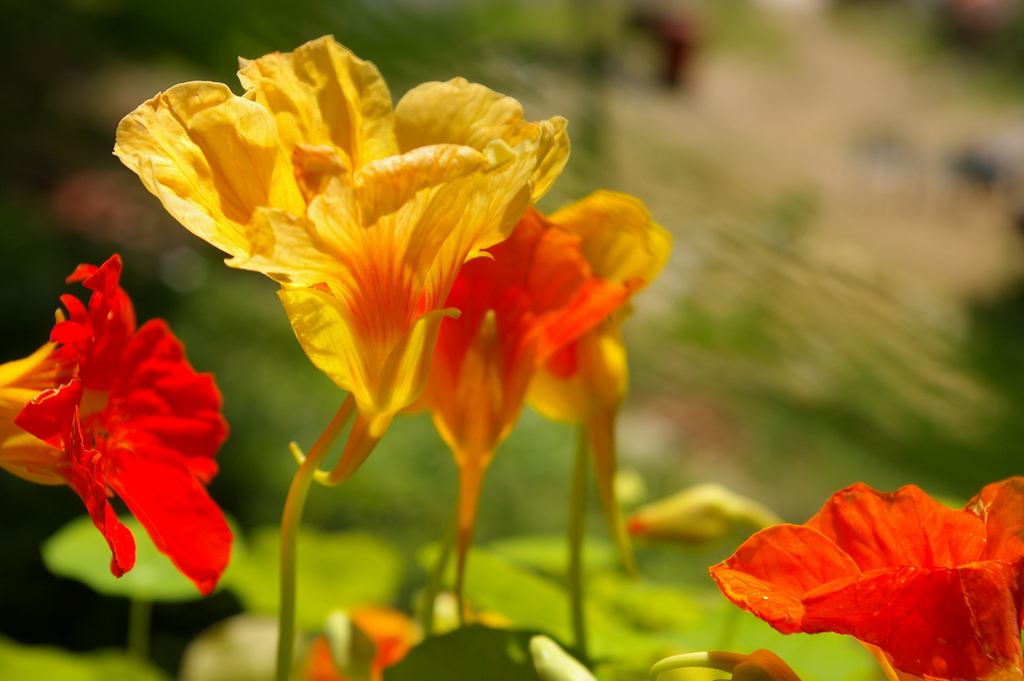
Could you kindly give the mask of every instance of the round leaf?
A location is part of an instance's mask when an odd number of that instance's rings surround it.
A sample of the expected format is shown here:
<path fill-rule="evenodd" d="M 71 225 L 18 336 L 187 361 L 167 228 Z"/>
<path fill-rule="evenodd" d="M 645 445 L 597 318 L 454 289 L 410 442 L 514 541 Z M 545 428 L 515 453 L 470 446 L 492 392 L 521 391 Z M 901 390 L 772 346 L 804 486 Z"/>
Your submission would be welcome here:
<path fill-rule="evenodd" d="M 326 533 L 304 528 L 299 534 L 298 541 L 296 622 L 302 628 L 312 632 L 321 629 L 327 616 L 331 611 L 363 604 L 386 604 L 393 601 L 402 582 L 403 564 L 398 550 L 384 540 L 365 533 Z M 238 556 L 224 579 L 225 586 L 235 592 L 249 613 L 276 615 L 279 607 L 279 592 L 278 581 L 280 533 L 278 527 L 264 527 L 253 531 L 248 551 Z"/>
<path fill-rule="evenodd" d="M 202 595 L 192 583 L 180 573 L 170 560 L 158 551 L 146 532 L 133 517 L 120 518 L 133 535 L 136 543 L 136 562 L 134 567 L 121 578 L 114 577 L 110 571 L 111 552 L 103 537 L 87 515 L 69 522 L 42 545 L 43 562 L 53 574 L 82 582 L 101 594 L 125 597 L 135 600 L 176 602 L 200 599 Z"/>

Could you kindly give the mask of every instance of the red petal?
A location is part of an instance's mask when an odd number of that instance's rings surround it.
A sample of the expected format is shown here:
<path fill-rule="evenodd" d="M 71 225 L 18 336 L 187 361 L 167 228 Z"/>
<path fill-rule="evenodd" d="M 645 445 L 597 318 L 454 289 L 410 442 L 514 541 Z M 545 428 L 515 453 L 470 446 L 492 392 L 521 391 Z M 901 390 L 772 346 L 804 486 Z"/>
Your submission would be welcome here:
<path fill-rule="evenodd" d="M 227 435 L 227 424 L 220 412 L 222 399 L 211 375 L 197 374 L 185 358 L 181 344 L 162 320 L 152 320 L 141 327 L 125 349 L 118 377 L 110 393 L 110 411 L 117 414 L 116 420 L 130 425 L 130 431 L 144 431 L 157 440 L 161 446 L 187 458 L 194 474 L 208 482 L 218 470 L 213 458 Z"/>
<path fill-rule="evenodd" d="M 182 573 L 195 583 L 200 592 L 207 595 L 213 591 L 228 562 L 233 537 L 220 509 L 208 495 L 204 486 L 190 472 L 183 459 L 173 453 L 147 447 L 145 454 L 125 448 L 117 450 L 108 466 L 107 477 L 112 487 L 147 531 L 159 550 L 169 557 Z"/>
<path fill-rule="evenodd" d="M 100 452 L 85 448 L 76 408 L 72 420 L 67 452 L 71 462 L 69 485 L 82 499 L 95 525 L 105 538 L 112 552 L 111 571 L 115 576 L 120 577 L 135 565 L 135 543 L 130 531 L 121 523 L 109 502 Z"/>
<path fill-rule="evenodd" d="M 111 295 L 118 288 L 120 275 L 123 269 L 123 264 L 119 254 L 114 254 L 98 268 L 90 265 L 81 265 L 68 277 L 67 282 L 82 281 L 83 286 L 93 291 Z"/>
<path fill-rule="evenodd" d="M 979 517 L 986 525 L 987 538 L 985 554 L 987 558 L 1018 561 L 1024 556 L 1024 477 L 1013 477 L 1001 482 L 991 484 L 982 489 L 966 506 L 965 510 Z"/>
<path fill-rule="evenodd" d="M 807 594 L 803 600 L 806 610 L 801 629 L 806 632 L 830 631 L 851 635 L 867 643 L 876 645 L 892 655 L 894 666 L 901 671 L 920 676 L 925 675 L 946 679 L 983 679 L 1008 672 L 1018 678 L 1024 677 L 1018 616 L 1018 569 L 1006 563 L 985 561 L 956 568 L 895 567 L 828 584 Z"/>
<path fill-rule="evenodd" d="M 911 565 L 919 567 L 952 567 L 984 558 L 985 530 L 983 524 L 970 514 L 948 508 L 931 498 L 916 486 L 906 486 L 891 494 L 882 494 L 860 482 L 833 495 L 818 514 L 806 523 L 807 527 L 817 529 L 831 539 L 855 561 L 862 571 L 901 565 Z"/>
<path fill-rule="evenodd" d="M 731 558 L 710 568 L 710 572 L 724 594 L 734 603 L 763 619 L 783 633 L 793 633 L 804 630 L 802 624 L 805 609 L 802 600 L 806 592 L 829 582 L 857 575 L 859 571 L 851 558 L 820 532 L 804 526 L 783 524 L 770 527 L 755 534 L 743 544 Z"/>
<path fill-rule="evenodd" d="M 60 449 L 64 449 L 69 436 L 69 428 L 73 420 L 77 423 L 78 408 L 82 394 L 81 381 L 74 379 L 66 385 L 54 390 L 44 391 L 31 400 L 14 419 L 16 425 L 32 435 Z"/>

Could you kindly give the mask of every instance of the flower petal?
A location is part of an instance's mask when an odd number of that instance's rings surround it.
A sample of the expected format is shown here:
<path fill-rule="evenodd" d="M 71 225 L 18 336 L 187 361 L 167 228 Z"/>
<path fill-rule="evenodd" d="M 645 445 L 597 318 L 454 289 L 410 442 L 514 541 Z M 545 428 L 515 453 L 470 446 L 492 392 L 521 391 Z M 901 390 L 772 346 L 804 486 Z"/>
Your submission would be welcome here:
<path fill-rule="evenodd" d="M 345 154 L 349 168 L 355 170 L 366 164 L 399 153 L 394 137 L 391 98 L 385 82 L 373 64 L 359 59 L 328 36 L 306 43 L 291 53 L 274 53 L 255 60 L 240 60 L 239 78 L 246 90 L 246 98 L 259 103 L 272 113 L 277 123 L 282 143 L 289 154 L 296 144 L 332 145 Z"/>
<path fill-rule="evenodd" d="M 1006 480 L 988 485 L 966 505 L 965 510 L 977 516 L 985 523 L 987 536 L 985 555 L 988 559 L 1018 561 L 1024 554 L 1024 477 L 1013 477 Z"/>
<path fill-rule="evenodd" d="M 204 486 L 190 471 L 182 457 L 148 443 L 143 452 L 126 445 L 108 453 L 107 478 L 111 487 L 123 500 L 148 533 L 158 549 L 170 558 L 179 570 L 192 581 L 203 595 L 209 595 L 214 589 L 229 560 L 233 536 L 220 509 L 209 496 Z"/>
<path fill-rule="evenodd" d="M 393 414 L 411 404 L 422 391 L 441 319 L 456 314 L 455 309 L 432 310 L 415 321 L 393 347 L 376 347 L 368 337 L 361 324 L 344 302 L 323 291 L 307 288 L 289 288 L 280 290 L 279 295 L 297 338 L 311 361 L 341 388 L 352 393 L 360 413 L 369 420 L 381 415 Z"/>
<path fill-rule="evenodd" d="M 425 83 L 409 91 L 398 103 L 395 110 L 395 131 L 399 148 L 404 151 L 435 144 L 462 144 L 482 151 L 497 139 L 514 148 L 526 141 L 528 145 L 519 148 L 519 154 L 527 151 L 536 158 L 531 171 L 531 203 L 543 196 L 560 173 L 568 157 L 569 145 L 565 120 L 558 117 L 536 123 L 524 122 L 522 107 L 517 101 L 477 84 L 472 84 L 459 77 L 444 83 L 436 82 Z"/>
<path fill-rule="evenodd" d="M 621 285 L 633 282 L 650 283 L 666 264 L 671 249 L 672 237 L 667 231 L 652 221 L 651 216 L 642 201 L 630 195 L 607 191 L 598 191 L 552 214 L 549 219 L 581 237 L 581 249 L 596 276 Z"/>
<path fill-rule="evenodd" d="M 805 524 L 818 530 L 831 539 L 854 560 L 863 571 L 898 565 L 951 567 L 982 559 L 986 534 L 984 524 L 972 515 L 951 509 L 934 500 L 914 485 L 906 486 L 891 494 L 879 493 L 861 482 L 831 496 L 818 514 Z"/>
<path fill-rule="evenodd" d="M 894 667 L 906 673 L 952 679 L 1024 678 L 1018 611 L 1020 574 L 1017 566 L 993 561 L 985 561 L 954 568 L 933 568 L 903 567 L 879 570 L 857 577 L 826 584 L 808 593 L 803 600 L 806 610 L 800 630 L 807 632 L 828 631 L 852 635 L 867 643 L 876 645 L 892 655 Z"/>
<path fill-rule="evenodd" d="M 783 633 L 802 632 L 805 609 L 803 598 L 807 592 L 824 583 L 858 575 L 860 571 L 852 559 L 827 537 L 816 530 L 804 526 L 783 524 L 769 527 L 752 536 L 729 559 L 710 568 L 710 573 L 729 600 L 768 622 L 771 626 Z"/>
<path fill-rule="evenodd" d="M 260 105 L 235 95 L 222 83 L 192 82 L 178 85 L 148 101 L 123 119 L 119 125 L 114 153 L 139 176 L 148 190 L 159 198 L 167 210 L 190 231 L 230 255 L 245 256 L 250 252 L 244 229 L 256 207 L 268 206 L 302 214 L 305 206 L 291 170 L 288 156 L 280 147 L 275 119 Z"/>
<path fill-rule="evenodd" d="M 228 427 L 221 413 L 222 398 L 210 374 L 197 374 L 185 358 L 183 347 L 163 320 L 155 319 L 144 324 L 133 337 L 125 350 L 118 378 L 110 393 L 109 411 L 118 415 L 107 427 L 111 439 L 123 437 L 129 440 L 143 431 L 163 448 L 178 453 L 197 477 L 207 482 L 217 473 L 217 465 L 213 458 L 226 438 Z"/>
<path fill-rule="evenodd" d="M 135 561 L 135 543 L 131 532 L 121 523 L 108 500 L 107 486 L 105 481 L 104 460 L 99 451 L 86 449 L 76 408 L 72 418 L 67 448 L 67 454 L 71 463 L 68 484 L 82 499 L 94 524 L 106 540 L 112 552 L 111 571 L 117 578 L 133 568 Z"/>

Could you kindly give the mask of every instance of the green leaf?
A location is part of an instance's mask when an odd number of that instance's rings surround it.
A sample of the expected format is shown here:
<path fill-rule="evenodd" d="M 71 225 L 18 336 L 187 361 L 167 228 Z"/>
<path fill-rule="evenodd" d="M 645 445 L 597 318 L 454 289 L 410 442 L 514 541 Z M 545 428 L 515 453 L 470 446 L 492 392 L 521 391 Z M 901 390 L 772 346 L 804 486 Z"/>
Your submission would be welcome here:
<path fill-rule="evenodd" d="M 366 533 L 327 533 L 304 528 L 300 531 L 298 541 L 296 621 L 299 627 L 309 631 L 321 630 L 325 619 L 332 610 L 347 609 L 360 604 L 387 604 L 395 599 L 403 578 L 403 564 L 399 551 L 386 541 Z M 236 593 L 249 613 L 277 615 L 279 606 L 278 580 L 280 536 L 279 527 L 261 527 L 253 532 L 248 551 L 239 555 L 224 579 L 224 586 Z"/>
<path fill-rule="evenodd" d="M 541 681 L 533 665 L 529 647 L 530 639 L 539 632 L 529 631 L 492 629 L 478 625 L 471 625 L 444 635 L 430 638 L 413 648 L 402 661 L 384 672 L 384 681 L 535 681 Z"/>
<path fill-rule="evenodd" d="M 573 640 L 569 598 L 565 588 L 559 583 L 484 548 L 472 548 L 468 557 L 464 588 L 465 596 L 477 611 L 499 614 L 519 628 L 537 630 L 559 640 Z M 599 604 L 589 600 L 586 606 L 587 623 L 591 634 L 592 654 L 596 657 L 604 656 L 607 642 L 617 642 L 628 634 L 623 623 Z M 431 566 L 436 556 L 437 546 L 427 546 L 418 555 L 421 565 Z M 451 584 L 454 577 L 453 564 L 449 564 L 447 579 Z"/>
<path fill-rule="evenodd" d="M 84 654 L 75 654 L 56 647 L 22 645 L 0 635 L 0 677 L 5 681 L 36 681 L 52 679 L 62 681 L 112 681 L 116 680 L 147 681 L 170 681 L 170 677 L 149 663 L 116 651 L 103 651 Z"/>
<path fill-rule="evenodd" d="M 42 547 L 43 562 L 53 574 L 80 581 L 103 595 L 159 602 L 177 602 L 201 599 L 202 595 L 192 583 L 182 575 L 169 559 L 158 551 L 148 534 L 133 517 L 120 518 L 134 536 L 136 547 L 136 565 L 120 579 L 110 573 L 111 552 L 102 535 L 94 526 L 89 516 L 82 516 L 67 524 L 45 542 Z"/>
<path fill-rule="evenodd" d="M 562 577 L 566 574 L 568 555 L 568 543 L 566 535 L 529 535 L 506 538 L 488 543 L 488 548 L 494 552 L 512 560 L 539 570 L 551 576 Z M 584 543 L 583 552 L 583 562 L 587 569 L 614 569 L 618 564 L 618 558 L 611 543 L 606 541 L 587 538 Z"/>

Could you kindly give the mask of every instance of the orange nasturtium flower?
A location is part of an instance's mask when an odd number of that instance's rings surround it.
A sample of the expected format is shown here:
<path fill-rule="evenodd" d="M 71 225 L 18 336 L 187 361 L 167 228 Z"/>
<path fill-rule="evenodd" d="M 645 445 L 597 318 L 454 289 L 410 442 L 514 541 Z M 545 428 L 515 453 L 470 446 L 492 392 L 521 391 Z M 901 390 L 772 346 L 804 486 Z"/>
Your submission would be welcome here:
<path fill-rule="evenodd" d="M 830 631 L 855 636 L 873 652 L 893 679 L 923 678 L 956 681 L 1005 681 L 1024 678 L 1020 623 L 1024 610 L 1024 478 L 1016 477 L 987 486 L 960 511 L 946 508 L 912 485 L 884 495 L 860 483 L 834 494 L 818 514 L 803 525 L 776 525 L 760 531 L 743 544 L 731 558 L 711 568 L 711 574 L 727 598 L 784 633 Z"/>
<path fill-rule="evenodd" d="M 360 630 L 374 645 L 373 657 L 369 665 L 369 681 L 382 681 L 384 670 L 399 663 L 422 637 L 417 624 L 406 614 L 393 608 L 381 606 L 359 606 L 348 613 L 352 624 Z M 350 677 L 340 670 L 325 636 L 319 636 L 313 642 L 303 672 L 303 681 L 353 681 Z"/>
<path fill-rule="evenodd" d="M 424 396 L 438 431 L 451 449 L 460 471 L 457 545 L 460 568 L 471 539 L 483 476 L 499 444 L 508 436 L 521 411 L 529 383 L 538 368 L 561 347 L 573 341 L 616 309 L 629 296 L 629 288 L 595 276 L 581 250 L 581 238 L 529 208 L 508 239 L 488 250 L 489 258 L 479 258 L 464 265 L 449 296 L 448 304 L 463 311 L 460 317 L 442 324 Z"/>
<path fill-rule="evenodd" d="M 214 456 L 227 435 L 227 425 L 220 412 L 221 396 L 210 374 L 197 374 L 185 358 L 183 347 L 162 320 L 152 320 L 137 329 L 132 302 L 118 284 L 122 265 L 117 254 L 99 268 L 83 264 L 67 280 L 80 282 L 92 292 L 88 307 L 71 295 L 61 296 L 70 319 L 59 318 L 48 344 L 30 357 L 0 366 L 0 464 L 15 474 L 35 482 L 68 484 L 82 499 L 96 527 L 101 531 L 112 551 L 111 572 L 118 576 L 134 567 L 135 540 L 113 510 L 108 498 L 115 492 L 138 519 L 155 544 L 204 595 L 212 592 L 227 564 L 233 537 L 221 511 L 203 486 L 218 473 Z M 20 403 L 21 411 L 12 417 L 13 408 Z"/>
<path fill-rule="evenodd" d="M 353 473 L 399 411 L 414 401 L 422 391 L 441 319 L 458 311 L 443 306 L 461 264 L 504 239 L 527 206 L 546 192 L 565 164 L 569 146 L 563 118 L 527 123 L 517 101 L 461 79 L 423 84 L 406 93 L 394 109 L 386 84 L 373 64 L 360 60 L 328 36 L 300 46 L 294 52 L 241 61 L 240 79 L 247 92 L 238 98 L 223 84 L 200 82 L 179 84 L 142 105 L 119 124 L 115 152 L 184 227 L 232 256 L 229 266 L 261 272 L 283 285 L 279 295 L 300 344 L 315 365 L 354 398 L 358 411 L 351 441 L 366 440 L 363 446 L 347 452 L 335 473 L 335 482 Z"/>
<path fill-rule="evenodd" d="M 531 406 L 547 418 L 563 422 L 581 424 L 585 430 L 592 455 L 598 492 L 609 531 L 628 568 L 633 565 L 629 541 L 614 493 L 616 462 L 614 421 L 629 388 L 626 352 L 620 333 L 621 325 L 630 312 L 629 297 L 650 283 L 667 262 L 671 245 L 671 235 L 654 222 L 641 201 L 629 195 L 605 191 L 598 191 L 552 215 L 550 220 L 580 237 L 580 250 L 595 275 L 608 282 L 625 288 L 628 293 L 619 306 L 592 328 L 554 353 L 532 380 L 527 398 Z"/>

